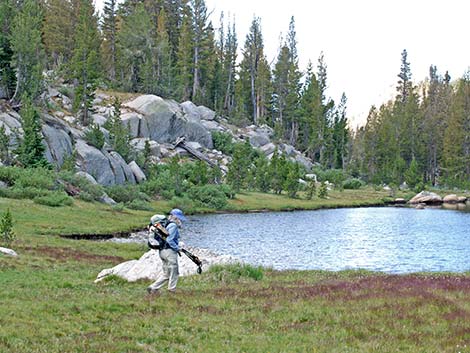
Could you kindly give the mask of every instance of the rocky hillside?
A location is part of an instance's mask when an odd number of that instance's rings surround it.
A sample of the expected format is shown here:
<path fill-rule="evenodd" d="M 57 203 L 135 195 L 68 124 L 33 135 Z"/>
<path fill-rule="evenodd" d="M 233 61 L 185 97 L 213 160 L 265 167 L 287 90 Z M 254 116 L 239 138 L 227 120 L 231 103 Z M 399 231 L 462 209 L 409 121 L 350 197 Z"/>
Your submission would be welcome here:
<path fill-rule="evenodd" d="M 231 133 L 236 141 L 249 141 L 252 146 L 258 148 L 270 158 L 277 147 L 291 159 L 299 162 L 308 170 L 312 167 L 312 162 L 291 146 L 285 144 L 275 145 L 272 141 L 273 130 L 269 126 L 238 128 L 229 124 L 227 120 L 204 106 L 197 106 L 190 102 L 179 103 L 152 95 L 142 95 L 122 103 L 121 108 L 122 123 L 130 128 L 131 146 L 136 151 L 143 151 L 146 141 L 149 142 L 152 158 L 156 163 L 176 155 L 195 157 L 187 150 L 199 152 L 210 161 L 219 165 L 221 169 L 226 171 L 231 158 L 214 149 L 211 132 L 220 131 Z M 71 99 L 57 89 L 50 88 L 43 97 L 49 107 L 53 107 L 47 112 L 41 113 L 43 123 L 42 130 L 46 147 L 46 157 L 53 165 L 60 167 L 66 158 L 75 153 L 77 170 L 103 185 L 130 183 L 137 183 L 145 179 L 145 175 L 135 161 L 126 162 L 123 157 L 109 147 L 106 143 L 102 149 L 97 149 L 85 141 L 85 134 L 88 128 L 81 126 L 80 121 L 71 113 Z M 3 125 L 9 137 L 12 151 L 22 135 L 21 117 L 5 103 L 0 103 L 0 126 Z M 113 112 L 112 102 L 113 97 L 105 93 L 98 93 L 93 103 L 93 121 L 99 126 L 106 137 L 110 134 L 103 126 Z M 186 149 L 175 145 L 175 141 L 184 137 Z"/>

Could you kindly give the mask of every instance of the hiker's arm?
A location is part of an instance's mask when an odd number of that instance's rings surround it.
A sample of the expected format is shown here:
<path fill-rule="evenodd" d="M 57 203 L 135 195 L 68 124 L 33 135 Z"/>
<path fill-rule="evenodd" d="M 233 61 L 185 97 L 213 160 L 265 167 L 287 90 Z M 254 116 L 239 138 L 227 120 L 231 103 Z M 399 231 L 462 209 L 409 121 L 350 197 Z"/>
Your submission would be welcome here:
<path fill-rule="evenodd" d="M 167 229 L 169 233 L 169 235 L 166 240 L 166 241 L 171 248 L 176 251 L 180 251 L 179 244 L 179 234 L 177 225 L 174 223 L 172 223 L 168 225 Z"/>

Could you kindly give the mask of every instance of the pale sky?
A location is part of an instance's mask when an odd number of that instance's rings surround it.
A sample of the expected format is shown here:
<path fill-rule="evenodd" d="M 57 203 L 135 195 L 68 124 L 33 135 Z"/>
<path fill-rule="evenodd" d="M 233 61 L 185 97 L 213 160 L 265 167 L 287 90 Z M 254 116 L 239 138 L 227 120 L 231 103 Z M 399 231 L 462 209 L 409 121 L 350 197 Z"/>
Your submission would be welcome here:
<path fill-rule="evenodd" d="M 316 65 L 319 55 L 323 51 L 328 73 L 328 93 L 338 104 L 343 91 L 348 99 L 348 116 L 353 126 L 364 121 L 372 104 L 379 105 L 390 99 L 395 93 L 395 88 L 401 63 L 401 52 L 406 48 L 411 68 L 413 82 L 417 83 L 424 80 L 428 75 L 430 65 L 436 65 L 439 73 L 443 75 L 448 70 L 453 80 L 461 77 L 470 66 L 470 0 L 323 0 L 319 1 L 297 0 L 280 1 L 266 0 L 206 0 L 214 27 L 218 29 L 221 10 L 225 13 L 226 23 L 229 17 L 235 16 L 238 36 L 239 48 L 243 47 L 246 35 L 254 16 L 260 17 L 268 62 L 273 62 L 277 55 L 280 35 L 287 33 L 291 15 L 295 18 L 300 64 L 303 71 L 310 59 Z M 98 5 L 103 0 L 96 0 Z"/>

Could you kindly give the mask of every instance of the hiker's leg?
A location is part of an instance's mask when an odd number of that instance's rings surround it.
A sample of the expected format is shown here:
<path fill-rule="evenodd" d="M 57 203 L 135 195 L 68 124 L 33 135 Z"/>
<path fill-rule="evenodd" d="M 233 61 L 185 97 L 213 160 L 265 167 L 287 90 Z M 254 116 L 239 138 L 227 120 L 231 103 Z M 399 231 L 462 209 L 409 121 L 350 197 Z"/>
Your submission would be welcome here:
<path fill-rule="evenodd" d="M 169 278 L 168 289 L 173 292 L 176 288 L 179 275 L 178 262 L 178 255 L 176 251 L 170 250 L 171 252 L 168 256 Z"/>
<path fill-rule="evenodd" d="M 166 249 L 164 250 L 160 250 L 159 253 L 160 257 L 162 261 L 162 271 L 155 282 L 150 285 L 149 288 L 153 290 L 157 290 L 164 286 L 166 282 L 170 277 L 170 268 L 168 258 L 168 252 L 171 250 Z"/>

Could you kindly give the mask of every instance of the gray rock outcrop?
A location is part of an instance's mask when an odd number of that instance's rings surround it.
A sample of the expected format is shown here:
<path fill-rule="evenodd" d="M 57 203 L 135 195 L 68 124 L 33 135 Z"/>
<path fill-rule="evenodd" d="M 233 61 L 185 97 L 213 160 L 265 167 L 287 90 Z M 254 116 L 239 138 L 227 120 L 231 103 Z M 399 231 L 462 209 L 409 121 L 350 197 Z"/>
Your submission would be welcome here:
<path fill-rule="evenodd" d="M 146 180 L 146 178 L 145 174 L 135 161 L 131 161 L 129 164 L 129 166 L 134 175 L 135 178 L 138 183 L 140 183 Z"/>
<path fill-rule="evenodd" d="M 77 156 L 77 163 L 81 171 L 83 171 L 94 177 L 99 184 L 107 186 L 109 185 L 129 183 L 135 184 L 136 180 L 131 169 L 119 154 L 115 152 L 100 151 L 94 147 L 87 144 L 82 140 L 78 140 L 75 145 Z"/>
<path fill-rule="evenodd" d="M 137 131 L 135 127 L 137 120 L 136 116 L 133 117 L 134 121 L 133 137 L 146 137 L 160 143 L 172 143 L 180 137 L 186 137 L 186 141 L 193 141 L 198 142 L 205 147 L 211 149 L 213 145 L 211 134 L 201 123 L 194 119 L 188 120 L 184 115 L 180 105 L 172 100 L 165 100 L 160 97 L 152 95 L 143 95 L 124 105 L 124 107 L 129 109 L 135 113 L 139 114 L 140 121 Z M 132 118 L 126 116 L 127 120 Z"/>

